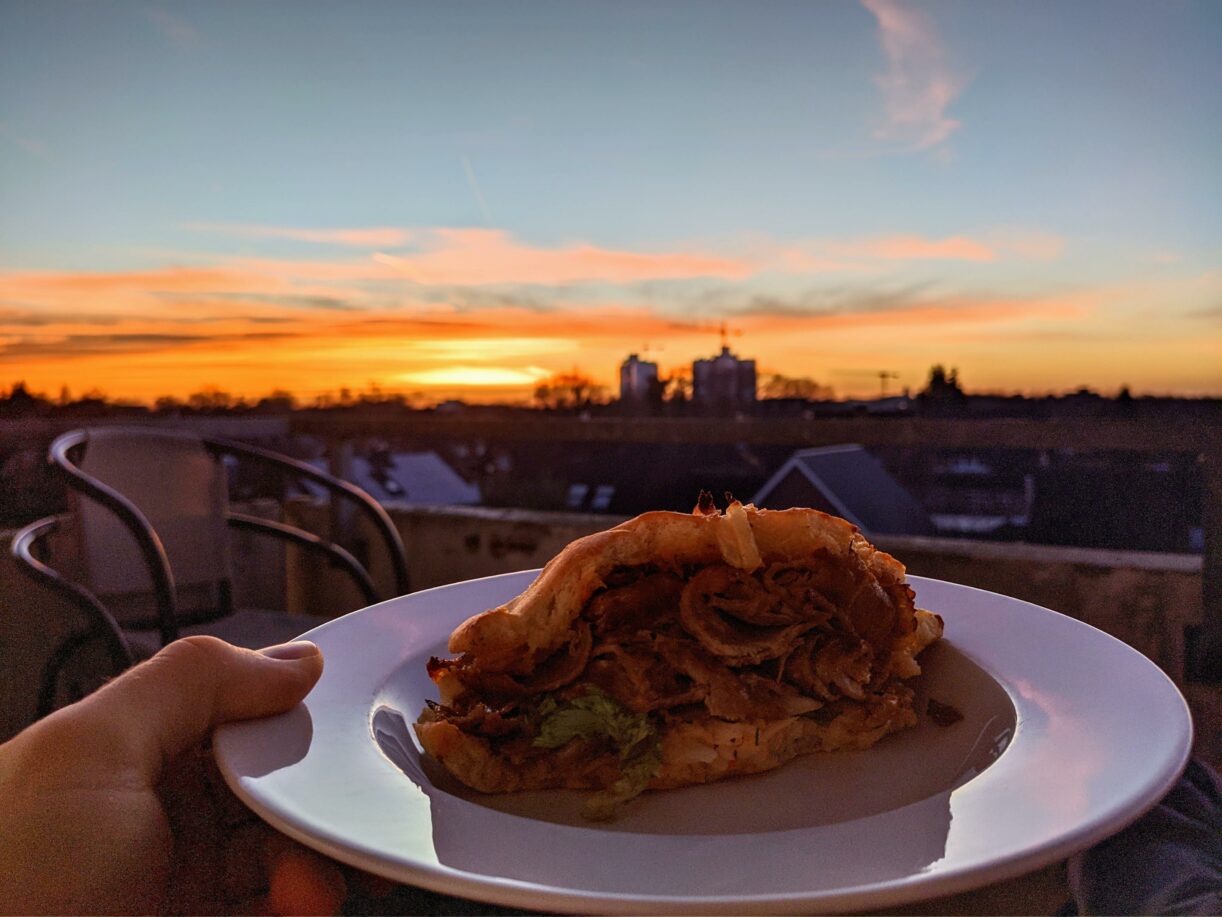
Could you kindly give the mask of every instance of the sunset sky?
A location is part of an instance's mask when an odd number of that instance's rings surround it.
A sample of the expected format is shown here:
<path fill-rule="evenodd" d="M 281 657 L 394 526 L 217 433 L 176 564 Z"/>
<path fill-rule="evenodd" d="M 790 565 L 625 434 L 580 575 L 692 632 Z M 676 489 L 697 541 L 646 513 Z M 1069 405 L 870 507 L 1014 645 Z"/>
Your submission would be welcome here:
<path fill-rule="evenodd" d="M 540 378 L 577 367 L 613 389 L 620 360 L 636 351 L 668 371 L 718 351 L 724 321 L 734 350 L 770 373 L 812 377 L 842 396 L 877 394 L 879 370 L 899 374 L 890 386 L 920 388 L 932 363 L 955 366 L 969 391 L 1063 392 L 1085 385 L 1104 393 L 1222 394 L 1222 2 L 1070 2 L 716 2 L 139 2 L 0 2 L 0 391 L 19 379 L 53 396 L 63 387 L 144 401 L 213 386 L 247 397 L 287 388 L 306 398 L 344 387 L 484 400 L 527 397 Z"/>

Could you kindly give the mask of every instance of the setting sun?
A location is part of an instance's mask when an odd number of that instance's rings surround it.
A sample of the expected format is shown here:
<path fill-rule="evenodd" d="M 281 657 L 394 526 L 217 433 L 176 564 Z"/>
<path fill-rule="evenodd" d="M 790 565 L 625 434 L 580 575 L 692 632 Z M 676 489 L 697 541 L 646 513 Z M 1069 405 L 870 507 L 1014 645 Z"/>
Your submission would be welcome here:
<path fill-rule="evenodd" d="M 403 374 L 402 380 L 412 385 L 441 388 L 486 387 L 512 388 L 532 385 L 549 376 L 549 371 L 538 367 L 516 369 L 489 367 L 454 366 L 445 368 Z"/>

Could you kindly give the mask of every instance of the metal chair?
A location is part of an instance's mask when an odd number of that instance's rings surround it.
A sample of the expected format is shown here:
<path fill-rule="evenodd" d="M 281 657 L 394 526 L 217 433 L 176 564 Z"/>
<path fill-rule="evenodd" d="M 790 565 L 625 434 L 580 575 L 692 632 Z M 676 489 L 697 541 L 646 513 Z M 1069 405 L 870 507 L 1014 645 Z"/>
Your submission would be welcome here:
<path fill-rule="evenodd" d="M 32 555 L 33 544 L 55 534 L 61 520 L 50 516 L 25 527 L 14 536 L 12 554 L 22 572 L 45 589 L 22 593 L 21 607 L 11 609 L 15 619 L 19 614 L 24 621 L 35 615 L 37 627 L 24 629 L 19 637 L 10 632 L 12 654 L 5 665 L 22 671 L 14 675 L 37 686 L 32 704 L 23 698 L 17 721 L 6 723 L 5 736 L 69 703 L 80 699 L 134 663 L 133 652 L 114 618 L 98 600 L 86 590 L 56 573 Z M 14 713 L 6 708 L 5 716 Z"/>
<path fill-rule="evenodd" d="M 234 607 L 230 530 L 268 536 L 296 545 L 346 572 L 369 605 L 382 599 L 365 567 L 346 549 L 296 527 L 229 510 L 227 458 L 263 464 L 324 487 L 333 499 L 346 499 L 369 518 L 389 554 L 397 595 L 410 590 L 403 545 L 385 510 L 363 490 L 304 463 L 261 448 L 181 431 L 115 426 L 72 431 L 54 440 L 48 457 L 61 470 L 77 498 L 69 519 L 43 519 L 22 530 L 14 540 L 12 551 L 23 573 L 66 594 L 97 605 L 116 625 L 133 657 L 145 657 L 179 636 L 204 632 L 252 648 L 294 638 L 309 621 L 298 615 Z M 62 525 L 75 539 L 88 589 L 70 581 L 37 557 L 40 540 Z"/>

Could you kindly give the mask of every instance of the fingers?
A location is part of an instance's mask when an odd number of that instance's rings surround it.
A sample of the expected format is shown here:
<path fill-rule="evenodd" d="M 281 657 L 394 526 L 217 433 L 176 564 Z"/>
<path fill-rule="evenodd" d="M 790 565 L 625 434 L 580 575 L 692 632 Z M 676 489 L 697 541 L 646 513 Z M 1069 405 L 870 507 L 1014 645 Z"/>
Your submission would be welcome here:
<path fill-rule="evenodd" d="M 212 637 L 189 637 L 170 644 L 151 659 L 126 673 L 74 707 L 76 724 L 87 728 L 83 740 L 90 734 L 103 738 L 104 749 L 96 750 L 113 764 L 135 770 L 147 787 L 156 783 L 167 764 L 223 723 L 284 712 L 301 701 L 321 676 L 324 661 L 316 646 L 307 642 L 285 644 L 258 652 L 237 648 Z"/>
<path fill-rule="evenodd" d="M 175 759 L 162 776 L 157 793 L 174 839 L 166 892 L 160 911 L 167 914 L 206 914 L 219 912 L 213 904 L 224 874 L 221 852 L 226 849 L 228 839 L 219 815 L 218 796 L 212 774 L 211 754 L 198 746 L 190 752 Z"/>

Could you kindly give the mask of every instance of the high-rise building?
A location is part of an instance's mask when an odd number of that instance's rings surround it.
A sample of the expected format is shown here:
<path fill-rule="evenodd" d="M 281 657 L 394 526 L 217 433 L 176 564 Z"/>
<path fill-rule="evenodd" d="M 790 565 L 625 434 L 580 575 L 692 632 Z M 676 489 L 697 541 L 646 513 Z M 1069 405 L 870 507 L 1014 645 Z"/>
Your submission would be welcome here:
<path fill-rule="evenodd" d="M 693 401 L 697 406 L 722 410 L 732 410 L 753 405 L 756 400 L 756 365 L 754 360 L 744 360 L 737 358 L 724 343 L 720 354 L 713 358 L 693 361 Z"/>
<path fill-rule="evenodd" d="M 645 404 L 658 385 L 658 367 L 655 362 L 641 361 L 636 353 L 629 355 L 620 366 L 620 399 L 624 402 Z"/>

